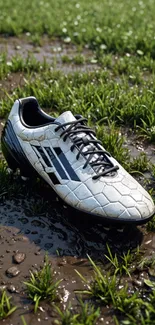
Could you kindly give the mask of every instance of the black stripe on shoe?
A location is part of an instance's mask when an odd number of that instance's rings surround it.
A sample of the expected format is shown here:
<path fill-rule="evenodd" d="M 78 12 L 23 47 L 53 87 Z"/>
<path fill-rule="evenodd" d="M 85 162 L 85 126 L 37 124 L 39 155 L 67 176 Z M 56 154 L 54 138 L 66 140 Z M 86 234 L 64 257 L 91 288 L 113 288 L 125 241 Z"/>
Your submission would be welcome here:
<path fill-rule="evenodd" d="M 46 164 L 48 167 L 52 167 L 51 161 L 49 160 L 44 151 L 42 147 L 40 146 L 36 146 L 32 145 L 32 148 L 38 149 L 37 150 L 41 156 L 43 160 Z"/>
<path fill-rule="evenodd" d="M 64 167 L 69 176 L 70 176 L 71 180 L 76 181 L 80 181 L 80 180 L 75 172 L 68 161 L 66 157 L 62 151 L 61 148 L 57 147 L 53 148 L 57 155 Z"/>
<path fill-rule="evenodd" d="M 55 185 L 62 184 L 60 182 L 54 173 L 50 172 L 52 173 L 48 173 L 48 175 L 50 178 L 53 184 Z"/>
<path fill-rule="evenodd" d="M 50 147 L 44 147 L 46 151 L 54 166 L 56 170 L 62 179 L 66 179 L 67 180 L 69 179 L 67 175 L 61 165 L 56 157 L 52 151 Z"/>

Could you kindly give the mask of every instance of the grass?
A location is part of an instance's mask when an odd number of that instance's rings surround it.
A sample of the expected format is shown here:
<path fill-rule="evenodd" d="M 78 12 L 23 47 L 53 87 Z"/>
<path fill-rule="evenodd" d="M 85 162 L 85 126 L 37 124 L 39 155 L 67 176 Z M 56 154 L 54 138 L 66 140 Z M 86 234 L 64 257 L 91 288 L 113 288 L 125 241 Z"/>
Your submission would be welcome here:
<path fill-rule="evenodd" d="M 17 35 L 28 32 L 30 36 L 35 42 L 39 42 L 39 35 L 47 34 L 51 37 L 59 37 L 67 43 L 86 44 L 90 47 L 102 52 L 110 52 L 122 54 L 125 53 L 134 53 L 140 58 L 149 53 L 153 59 L 155 55 L 154 38 L 154 28 L 155 26 L 153 13 L 155 9 L 155 5 L 153 0 L 145 1 L 139 1 L 133 0 L 129 2 L 124 2 L 123 0 L 111 1 L 92 0 L 88 3 L 83 2 L 82 0 L 69 2 L 65 0 L 59 0 L 56 2 L 53 0 L 46 2 L 42 1 L 38 3 L 36 0 L 31 1 L 29 0 L 25 3 L 20 3 L 16 0 L 12 1 L 13 9 L 10 16 L 10 0 L 6 0 L 6 2 L 0 1 L 0 7 L 1 17 L 0 34 Z M 35 18 L 33 14 L 35 10 Z M 25 18 L 25 11 L 27 14 Z"/>
<path fill-rule="evenodd" d="M 88 303 L 84 303 L 81 299 L 80 302 L 80 304 L 78 309 L 78 313 L 75 312 L 72 307 L 70 303 L 64 311 L 63 311 L 58 307 L 56 305 L 56 309 L 58 314 L 60 318 L 60 320 L 55 320 L 55 324 L 60 325 L 78 325 L 82 324 L 87 325 L 95 325 L 100 315 L 100 309 L 95 307 Z"/>
<path fill-rule="evenodd" d="M 0 55 L 0 80 L 1 80 L 9 73 L 25 72 L 30 73 L 32 69 L 34 73 L 35 72 L 39 72 L 42 68 L 42 67 L 46 68 L 46 62 L 41 63 L 35 59 L 35 57 L 31 54 L 29 54 L 25 59 L 20 56 L 21 55 L 13 56 L 11 60 L 8 60 L 6 53 L 5 52 L 1 54 Z"/>
<path fill-rule="evenodd" d="M 62 280 L 55 281 L 53 270 L 51 269 L 51 265 L 48 260 L 48 259 L 47 255 L 45 258 L 45 262 L 41 270 L 39 271 L 33 272 L 35 273 L 30 272 L 30 278 L 28 282 L 24 282 L 25 286 L 26 285 L 28 296 L 34 303 L 35 304 L 34 309 L 35 312 L 37 312 L 38 307 L 41 300 L 47 300 L 51 302 L 57 300 L 58 300 L 58 296 L 57 292 L 59 285 Z"/>
<path fill-rule="evenodd" d="M 17 309 L 17 307 L 12 305 L 10 301 L 11 299 L 11 297 L 8 297 L 6 291 L 3 291 L 0 298 L 0 318 L 1 320 L 8 317 L 9 316 Z"/>
<path fill-rule="evenodd" d="M 83 275 L 76 271 L 87 288 L 83 290 L 76 292 L 94 299 L 99 303 L 100 301 L 100 306 L 108 306 L 113 309 L 114 316 L 114 320 L 116 325 L 120 324 L 124 325 L 133 324 L 138 324 L 142 325 L 146 324 L 151 325 L 151 320 L 154 325 L 155 307 L 154 309 L 155 295 L 155 283 L 149 280 L 144 280 L 145 285 L 152 290 L 151 294 L 146 288 L 142 289 L 138 292 L 133 288 L 126 284 L 119 288 L 120 278 L 118 278 L 118 274 L 116 266 L 118 259 L 116 255 L 113 257 L 110 249 L 108 247 L 109 256 L 107 256 L 108 259 L 116 269 L 115 275 L 111 276 L 107 276 L 108 273 L 105 273 L 105 271 L 98 267 L 96 263 L 89 257 L 88 257 L 91 264 L 93 268 L 94 273 L 91 281 L 87 280 Z M 126 275 L 130 276 L 129 271 Z M 152 266 L 154 265 L 152 260 Z"/>
<path fill-rule="evenodd" d="M 150 169 L 150 165 L 149 160 L 147 157 L 146 153 L 142 152 L 143 153 L 140 153 L 138 157 L 134 158 L 130 161 L 129 168 L 129 172 L 132 174 L 140 173 L 144 173 L 148 171 Z"/>
<path fill-rule="evenodd" d="M 117 281 L 115 273 L 111 278 L 109 273 L 104 274 L 100 269 L 93 261 L 89 256 L 88 258 L 90 262 L 93 267 L 94 275 L 91 282 L 89 281 L 84 277 L 76 270 L 76 272 L 80 277 L 82 281 L 86 285 L 87 289 L 86 290 L 82 290 L 81 293 L 98 300 L 101 300 L 104 305 L 111 303 L 115 298 Z M 76 291 L 80 294 L 80 291 Z"/>
<path fill-rule="evenodd" d="M 88 118 L 93 125 L 97 123 L 102 130 L 103 126 L 113 123 L 113 128 L 123 126 L 130 127 L 135 130 L 139 127 L 144 127 L 144 120 L 147 124 L 148 119 L 154 116 L 154 87 L 152 84 L 152 80 L 148 81 L 142 80 L 141 87 L 137 87 L 137 84 L 130 85 L 129 83 L 128 76 L 124 76 L 124 79 L 119 83 L 112 79 L 110 71 L 101 71 L 103 70 L 87 73 L 78 73 L 65 75 L 59 72 L 50 70 L 50 66 L 46 65 L 42 72 L 36 75 L 36 77 L 25 76 L 25 85 L 17 87 L 13 90 L 13 94 L 8 94 L 7 98 L 2 98 L 0 102 L 0 116 L 5 117 L 8 113 L 15 99 L 21 97 L 31 95 L 36 96 L 40 104 L 44 109 L 48 109 L 52 113 L 56 111 L 60 113 L 66 110 L 71 109 L 76 114 L 81 114 Z M 35 71 L 35 67 L 29 70 Z M 25 68 L 19 67 L 17 69 L 23 69 Z M 145 131 L 148 128 L 146 124 Z M 102 133 L 102 131 L 97 132 Z"/>
<path fill-rule="evenodd" d="M 155 217 L 154 217 L 148 222 L 147 226 L 147 230 L 150 232 L 151 230 L 151 232 L 155 231 Z"/>
<path fill-rule="evenodd" d="M 108 254 L 107 255 L 105 254 L 106 259 L 110 262 L 112 268 L 111 271 L 112 274 L 118 274 L 121 276 L 124 274 L 129 275 L 127 276 L 131 277 L 131 272 L 135 271 L 136 265 L 133 269 L 133 263 L 136 259 L 137 262 L 143 260 L 143 256 L 142 258 L 139 248 L 139 247 L 134 251 L 128 250 L 127 253 L 123 253 L 122 255 L 118 256 L 118 254 L 112 254 L 112 252 L 108 244 L 107 245 L 107 250 Z"/>
<path fill-rule="evenodd" d="M 27 324 L 23 315 L 21 317 L 22 323 L 23 325 L 27 325 Z"/>

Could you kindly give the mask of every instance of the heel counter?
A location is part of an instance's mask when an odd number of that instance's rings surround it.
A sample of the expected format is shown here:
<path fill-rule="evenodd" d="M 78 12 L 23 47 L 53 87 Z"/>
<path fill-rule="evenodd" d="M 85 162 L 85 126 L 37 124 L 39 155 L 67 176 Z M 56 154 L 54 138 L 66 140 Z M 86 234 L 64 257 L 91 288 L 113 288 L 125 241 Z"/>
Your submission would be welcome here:
<path fill-rule="evenodd" d="M 16 115 L 18 118 L 19 114 L 19 103 L 20 105 L 19 100 L 16 100 L 13 105 L 9 115 L 8 118 L 10 120 L 12 120 L 12 118 L 15 119 Z"/>
<path fill-rule="evenodd" d="M 21 169 L 22 174 L 28 176 L 33 174 L 33 169 L 23 150 L 16 134 L 13 128 L 11 121 L 8 119 L 2 132 L 1 143 L 2 147 L 2 151 L 7 162 L 10 168 L 14 170 L 17 168 Z"/>

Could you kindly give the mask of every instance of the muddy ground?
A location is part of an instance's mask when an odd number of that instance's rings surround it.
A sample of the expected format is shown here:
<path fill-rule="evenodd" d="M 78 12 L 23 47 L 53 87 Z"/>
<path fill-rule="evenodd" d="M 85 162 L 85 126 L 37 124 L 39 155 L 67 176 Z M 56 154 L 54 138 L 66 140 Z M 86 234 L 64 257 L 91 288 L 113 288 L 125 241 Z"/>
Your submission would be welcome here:
<path fill-rule="evenodd" d="M 43 62 L 45 59 L 47 63 L 52 65 L 52 67 L 62 71 L 66 73 L 78 71 L 92 71 L 100 68 L 95 61 L 94 54 L 91 50 L 86 47 L 82 49 L 82 51 L 75 46 L 70 44 L 67 44 L 58 40 L 50 40 L 45 36 L 41 39 L 41 43 L 38 45 L 34 44 L 28 37 L 25 36 L 20 38 L 13 37 L 5 38 L 0 38 L 0 53 L 7 53 L 8 60 L 15 56 L 20 56 L 26 59 L 30 55 L 34 56 L 37 61 Z M 85 59 L 86 59 L 85 64 L 78 65 L 73 62 L 62 64 L 62 60 L 65 55 L 72 60 L 76 55 L 82 54 Z"/>
<path fill-rule="evenodd" d="M 38 190 L 37 183 L 34 197 L 32 194 L 27 198 L 22 195 L 18 195 L 18 197 L 9 199 L 4 194 L 1 198 L 0 203 L 0 290 L 6 288 L 12 297 L 14 304 L 18 306 L 17 311 L 9 318 L 0 322 L 0 324 L 11 325 L 22 325 L 20 317 L 23 313 L 28 325 L 47 324 L 53 324 L 56 317 L 53 306 L 42 302 L 41 307 L 35 316 L 32 303 L 28 300 L 23 282 L 27 280 L 29 276 L 29 271 L 38 269 L 43 263 L 46 251 L 56 273 L 56 279 L 64 279 L 60 286 L 60 290 L 63 306 L 67 304 L 68 299 L 72 301 L 73 305 L 77 303 L 76 296 L 74 290 L 83 288 L 81 281 L 75 272 L 76 269 L 85 276 L 90 278 L 92 271 L 87 259 L 87 253 L 94 259 L 102 259 L 107 251 L 106 244 L 108 242 L 115 252 L 126 251 L 140 246 L 147 256 L 155 253 L 155 234 L 146 232 L 145 226 L 135 228 L 135 227 L 126 228 L 122 234 L 115 229 L 105 231 L 103 223 L 93 220 L 83 219 L 79 213 L 75 215 L 73 211 L 65 209 L 59 202 L 51 190 L 43 185 Z M 57 66 L 64 71 L 73 71 L 77 69 L 86 70 L 91 70 L 99 67 L 94 64 L 87 64 L 77 68 L 74 64 L 66 65 L 62 65 L 61 56 L 65 54 L 70 56 L 74 56 L 76 51 L 75 47 L 67 44 L 62 44 L 57 41 L 53 41 L 49 44 L 46 38 L 42 41 L 42 46 L 35 46 L 26 39 L 4 38 L 0 40 L 0 52 L 7 51 L 9 58 L 18 54 L 26 57 L 29 52 L 33 53 L 37 60 L 43 60 L 45 56 L 48 63 L 52 63 L 55 57 L 57 58 Z M 133 137 L 127 138 L 126 145 L 131 151 L 131 155 L 136 156 L 141 152 L 145 151 L 153 163 L 155 146 L 143 146 L 145 145 Z M 2 97 L 3 89 L 12 90 L 17 86 L 23 84 L 23 76 L 20 72 L 19 74 L 11 74 L 3 81 L 1 81 L 0 94 Z M 109 311 L 103 308 L 98 324 L 113 324 Z M 18 265 L 13 258 L 16 253 L 25 253 L 23 261 Z M 17 182 L 23 182 L 19 179 L 19 175 L 12 178 L 12 183 Z M 86 49 L 84 55 L 93 57 L 93 53 Z M 0 128 L 2 129 L 4 121 L 1 121 Z M 135 275 L 136 279 L 142 275 Z M 25 190 L 27 189 L 29 185 L 26 185 Z M 12 271 L 9 269 L 15 267 Z M 39 206 L 43 206 L 42 210 Z"/>

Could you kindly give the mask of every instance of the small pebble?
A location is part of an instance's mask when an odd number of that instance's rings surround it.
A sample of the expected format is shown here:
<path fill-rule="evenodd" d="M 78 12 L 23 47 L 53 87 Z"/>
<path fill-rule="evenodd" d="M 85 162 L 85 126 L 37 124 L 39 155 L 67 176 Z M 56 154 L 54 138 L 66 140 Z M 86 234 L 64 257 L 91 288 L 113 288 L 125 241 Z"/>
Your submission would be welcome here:
<path fill-rule="evenodd" d="M 17 241 L 28 242 L 29 241 L 28 237 L 20 235 L 16 237 L 15 239 L 16 241 L 19 240 Z"/>
<path fill-rule="evenodd" d="M 26 254 L 24 253 L 17 253 L 13 256 L 14 262 L 16 262 L 18 264 L 22 263 L 25 259 L 26 258 Z"/>
<path fill-rule="evenodd" d="M 138 287 L 143 287 L 144 283 L 144 281 L 143 280 L 133 279 L 132 283 L 133 281 L 133 285 L 137 286 Z"/>
<path fill-rule="evenodd" d="M 33 253 L 36 255 L 40 255 L 41 254 L 39 250 L 38 252 Z"/>
<path fill-rule="evenodd" d="M 10 293 L 17 293 L 18 292 L 15 287 L 14 285 L 9 285 L 11 286 L 7 286 L 9 287 L 7 288 Z"/>
<path fill-rule="evenodd" d="M 10 267 L 7 271 L 6 269 L 6 274 L 10 277 L 16 277 L 20 272 L 20 271 L 16 266 L 12 266 L 14 267 Z"/>

